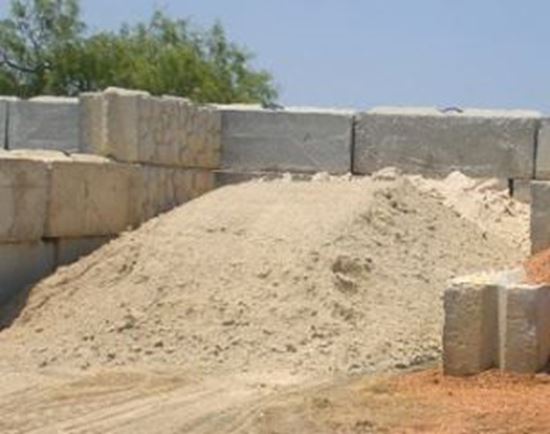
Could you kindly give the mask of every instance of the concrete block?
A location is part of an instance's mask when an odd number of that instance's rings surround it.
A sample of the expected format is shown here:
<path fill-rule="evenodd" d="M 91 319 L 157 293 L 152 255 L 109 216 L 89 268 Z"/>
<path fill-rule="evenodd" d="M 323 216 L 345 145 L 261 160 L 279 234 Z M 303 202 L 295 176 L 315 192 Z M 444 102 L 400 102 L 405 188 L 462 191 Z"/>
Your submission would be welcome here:
<path fill-rule="evenodd" d="M 354 172 L 361 174 L 370 174 L 385 167 L 393 166 L 410 173 L 431 174 L 447 174 L 457 169 L 468 175 L 478 177 L 519 178 L 529 179 L 533 176 L 534 168 L 535 136 L 538 126 L 538 112 L 499 112 L 476 110 L 466 110 L 462 112 L 446 114 L 436 109 L 416 109 L 380 108 L 357 116 L 356 123 Z"/>
<path fill-rule="evenodd" d="M 531 180 L 527 180 L 515 179 L 513 182 L 513 198 L 521 202 L 529 204 L 531 203 Z"/>
<path fill-rule="evenodd" d="M 125 162 L 149 164 L 177 167 L 200 168 L 218 168 L 220 159 L 221 139 L 221 114 L 212 108 L 198 106 L 183 98 L 167 97 L 153 97 L 144 92 L 127 91 L 118 89 L 110 89 L 100 94 L 86 94 L 82 96 L 81 129 L 81 149 Z"/>
<path fill-rule="evenodd" d="M 351 113 L 289 110 L 282 111 L 232 108 L 228 106 L 222 106 L 222 169 L 238 172 L 279 171 L 349 173 L 351 169 L 351 150 L 353 118 Z"/>
<path fill-rule="evenodd" d="M 134 166 L 114 163 L 97 157 L 75 157 L 70 161 L 55 161 L 51 163 L 51 176 L 50 197 L 46 228 L 46 236 L 54 238 L 74 238 L 115 235 L 125 230 L 136 221 L 135 208 L 133 204 L 138 199 L 135 195 L 135 178 L 138 174 L 138 168 Z"/>
<path fill-rule="evenodd" d="M 70 239 L 68 238 L 55 240 L 55 263 L 57 267 L 71 264 L 86 256 L 87 256 L 107 243 L 111 240 L 111 237 L 89 237 L 87 238 L 78 238 Z"/>
<path fill-rule="evenodd" d="M 543 180 L 548 179 L 550 180 L 550 118 L 545 118 L 540 120 L 538 135 L 538 142 L 536 160 L 536 167 L 535 178 Z"/>
<path fill-rule="evenodd" d="M 44 233 L 48 195 L 48 179 L 47 166 L 44 162 L 28 160 L 23 157 L 18 158 L 5 151 L 0 157 L 0 242 L 19 242 L 40 240 Z"/>
<path fill-rule="evenodd" d="M 78 100 L 73 98 L 65 98 L 43 97 L 25 101 L 9 102 L 8 149 L 55 149 L 72 152 L 78 150 L 79 136 L 79 107 Z"/>
<path fill-rule="evenodd" d="M 497 366 L 499 361 L 498 347 L 499 343 L 498 311 L 499 299 L 499 289 L 497 285 L 486 282 L 477 282 L 473 279 L 469 281 L 456 281 L 445 291 L 444 300 L 445 319 L 443 336 L 444 358 L 444 372 L 449 375 L 473 375 Z"/>
<path fill-rule="evenodd" d="M 174 173 L 174 169 L 152 166 L 141 166 L 139 172 L 139 180 L 138 193 L 136 196 L 141 199 L 135 204 L 138 208 L 136 212 L 139 217 L 139 223 L 145 222 L 152 218 L 170 210 L 174 208 L 177 204 L 173 181 Z"/>
<path fill-rule="evenodd" d="M 502 313 L 505 317 L 505 329 L 504 334 L 505 338 L 501 350 L 503 357 L 502 369 L 510 372 L 523 373 L 537 373 L 547 366 L 550 354 L 550 287 L 519 285 L 506 288 L 506 311 Z"/>
<path fill-rule="evenodd" d="M 54 247 L 52 243 L 36 242 L 38 243 L 0 244 L 0 303 L 4 302 L 24 289 L 28 286 L 53 273 L 55 267 L 54 262 Z"/>
<path fill-rule="evenodd" d="M 0 149 L 7 149 L 7 133 L 8 123 L 7 125 L 8 119 L 8 101 L 0 99 Z"/>
<path fill-rule="evenodd" d="M 80 104 L 79 119 L 79 150 L 83 153 L 103 155 L 108 155 L 105 147 L 107 143 L 107 100 L 102 93 L 82 93 L 79 97 Z"/>
<path fill-rule="evenodd" d="M 537 253 L 550 247 L 550 181 L 533 181 L 531 184 L 531 209 L 530 226 L 531 248 L 533 254 Z"/>

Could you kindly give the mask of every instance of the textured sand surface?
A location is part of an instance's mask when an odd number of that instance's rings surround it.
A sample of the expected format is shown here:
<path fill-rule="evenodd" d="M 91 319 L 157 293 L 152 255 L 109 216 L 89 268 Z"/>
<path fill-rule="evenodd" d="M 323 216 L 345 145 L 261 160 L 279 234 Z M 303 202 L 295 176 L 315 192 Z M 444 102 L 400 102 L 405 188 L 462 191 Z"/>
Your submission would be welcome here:
<path fill-rule="evenodd" d="M 259 182 L 223 188 L 146 224 L 135 232 L 127 233 L 79 263 L 63 269 L 34 288 L 23 311 L 11 328 L 0 333 L 1 367 L 80 370 L 140 366 L 167 368 L 173 366 L 201 373 L 286 372 L 299 377 L 317 377 L 341 373 L 359 373 L 411 366 L 439 359 L 442 316 L 441 295 L 449 278 L 484 270 L 515 265 L 524 258 L 522 250 L 465 218 L 429 190 L 418 187 L 420 181 L 385 172 L 372 178 L 352 180 L 346 178 L 312 182 Z"/>

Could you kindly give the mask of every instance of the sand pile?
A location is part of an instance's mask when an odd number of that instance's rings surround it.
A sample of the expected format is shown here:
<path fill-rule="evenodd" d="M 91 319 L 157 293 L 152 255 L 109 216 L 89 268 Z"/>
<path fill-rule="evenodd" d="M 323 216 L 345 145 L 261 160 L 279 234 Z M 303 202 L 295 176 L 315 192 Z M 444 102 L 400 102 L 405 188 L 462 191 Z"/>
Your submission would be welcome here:
<path fill-rule="evenodd" d="M 378 176 L 373 179 L 251 183 L 223 188 L 149 222 L 137 231 L 127 233 L 76 265 L 61 270 L 34 288 L 21 315 L 11 328 L 0 333 L 1 362 L 8 366 L 82 369 L 107 366 L 175 366 L 207 373 L 237 371 L 286 371 L 297 375 L 312 376 L 341 372 L 352 373 L 412 365 L 439 358 L 442 315 L 440 298 L 449 278 L 482 270 L 508 267 L 522 260 L 522 253 L 489 231 L 484 231 L 405 178 Z"/>
<path fill-rule="evenodd" d="M 515 200 L 509 196 L 508 187 L 499 179 L 487 179 L 483 180 L 470 178 L 459 172 L 454 172 L 444 179 L 428 179 L 418 176 L 410 177 L 411 181 L 421 190 L 432 195 L 446 206 L 454 210 L 462 217 L 480 226 L 484 232 L 496 234 L 518 248 L 525 254 L 529 253 L 530 244 L 529 233 L 530 205 Z"/>

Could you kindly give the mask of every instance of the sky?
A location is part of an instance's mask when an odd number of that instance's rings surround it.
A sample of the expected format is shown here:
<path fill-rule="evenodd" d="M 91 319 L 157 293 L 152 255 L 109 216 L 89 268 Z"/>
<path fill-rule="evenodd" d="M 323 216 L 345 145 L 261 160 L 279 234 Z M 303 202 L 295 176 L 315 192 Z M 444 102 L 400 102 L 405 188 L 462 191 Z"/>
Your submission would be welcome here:
<path fill-rule="evenodd" d="M 131 23 L 147 19 L 155 8 L 160 8 L 173 17 L 189 18 L 199 26 L 211 26 L 217 19 L 222 22 L 231 40 L 245 46 L 256 54 L 254 65 L 272 72 L 280 92 L 280 102 L 287 105 L 365 108 L 381 105 L 449 106 L 536 109 L 550 114 L 550 1 L 545 0 L 183 0 L 81 0 L 85 21 L 94 29 L 115 29 L 123 22 Z M 8 0 L 0 0 L 0 14 L 6 13 Z"/>

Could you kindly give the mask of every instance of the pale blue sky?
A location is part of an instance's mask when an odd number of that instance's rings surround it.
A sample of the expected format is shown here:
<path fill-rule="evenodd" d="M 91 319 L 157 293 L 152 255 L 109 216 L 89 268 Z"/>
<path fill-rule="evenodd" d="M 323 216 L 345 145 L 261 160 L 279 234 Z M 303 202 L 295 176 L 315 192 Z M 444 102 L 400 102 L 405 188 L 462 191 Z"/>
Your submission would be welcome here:
<path fill-rule="evenodd" d="M 281 90 L 281 100 L 284 104 L 353 107 L 359 108 L 385 104 L 410 105 L 467 106 L 540 109 L 550 114 L 550 0 L 199 0 L 81 0 L 86 20 L 95 28 L 116 28 L 122 21 L 133 22 L 147 18 L 156 6 L 173 16 L 188 17 L 201 26 L 211 25 L 215 19 L 221 19 L 231 39 L 244 44 L 257 54 L 256 64 L 272 71 Z M 5 13 L 7 0 L 0 0 L 0 12 Z"/>

